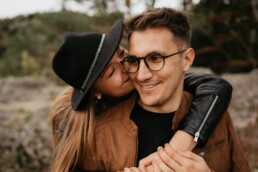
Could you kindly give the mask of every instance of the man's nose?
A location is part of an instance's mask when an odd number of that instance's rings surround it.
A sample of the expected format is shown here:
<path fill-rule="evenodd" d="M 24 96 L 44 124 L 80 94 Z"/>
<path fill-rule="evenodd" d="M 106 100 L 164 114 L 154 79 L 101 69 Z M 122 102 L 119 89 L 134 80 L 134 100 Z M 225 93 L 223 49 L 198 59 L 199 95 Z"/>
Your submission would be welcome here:
<path fill-rule="evenodd" d="M 150 79 L 152 76 L 152 71 L 150 71 L 148 67 L 146 65 L 144 61 L 145 60 L 140 60 L 139 66 L 139 70 L 137 72 L 137 80 L 142 81 L 144 81 Z"/>

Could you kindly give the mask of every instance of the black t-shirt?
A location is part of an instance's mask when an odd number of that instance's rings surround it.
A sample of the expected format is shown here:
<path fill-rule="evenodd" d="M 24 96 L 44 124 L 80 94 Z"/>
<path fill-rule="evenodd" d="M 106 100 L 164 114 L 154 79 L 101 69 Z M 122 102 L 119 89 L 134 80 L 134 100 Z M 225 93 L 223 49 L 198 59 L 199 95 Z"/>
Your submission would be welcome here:
<path fill-rule="evenodd" d="M 156 151 L 158 146 L 164 146 L 164 144 L 169 142 L 172 137 L 174 133 L 172 129 L 172 121 L 174 116 L 174 112 L 170 113 L 158 113 L 150 112 L 144 109 L 136 103 L 131 114 L 131 118 L 135 123 L 138 127 L 138 147 L 137 166 L 139 161 L 143 158 Z"/>

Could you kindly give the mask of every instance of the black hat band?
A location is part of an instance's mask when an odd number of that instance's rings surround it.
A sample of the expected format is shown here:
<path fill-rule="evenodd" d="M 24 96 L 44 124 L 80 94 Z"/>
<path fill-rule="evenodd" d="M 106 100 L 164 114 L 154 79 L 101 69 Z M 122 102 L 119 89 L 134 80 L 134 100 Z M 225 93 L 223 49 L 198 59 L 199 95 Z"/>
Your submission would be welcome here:
<path fill-rule="evenodd" d="M 105 34 L 102 34 L 102 37 L 99 45 L 95 55 L 94 59 L 87 75 L 80 90 L 81 94 L 82 92 L 83 94 L 85 87 L 86 86 L 92 72 L 94 67 L 95 67 L 95 64 L 99 56 L 99 54 L 102 48 L 103 43 L 105 39 Z"/>

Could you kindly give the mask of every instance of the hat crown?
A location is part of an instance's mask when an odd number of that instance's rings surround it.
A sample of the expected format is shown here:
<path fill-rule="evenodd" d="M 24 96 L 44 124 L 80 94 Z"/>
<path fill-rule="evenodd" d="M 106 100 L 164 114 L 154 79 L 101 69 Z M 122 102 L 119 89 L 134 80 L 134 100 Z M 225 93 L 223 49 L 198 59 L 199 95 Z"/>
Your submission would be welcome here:
<path fill-rule="evenodd" d="M 86 77 L 94 60 L 97 51 L 101 40 L 102 34 L 92 32 L 88 33 L 83 33 L 67 32 L 63 43 L 60 47 L 56 55 L 55 55 L 52 63 L 54 72 L 65 82 L 70 85 L 77 89 L 81 88 Z"/>

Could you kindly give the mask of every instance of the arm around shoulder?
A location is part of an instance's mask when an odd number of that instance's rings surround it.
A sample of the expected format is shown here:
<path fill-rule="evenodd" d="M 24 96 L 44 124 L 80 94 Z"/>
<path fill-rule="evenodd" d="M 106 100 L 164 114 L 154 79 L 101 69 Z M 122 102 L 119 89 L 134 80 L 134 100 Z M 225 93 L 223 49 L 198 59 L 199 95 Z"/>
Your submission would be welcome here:
<path fill-rule="evenodd" d="M 185 78 L 185 82 L 184 89 L 192 94 L 194 97 L 191 107 L 188 114 L 185 117 L 181 123 L 179 129 L 184 131 L 194 136 L 196 142 L 197 140 L 200 146 L 204 145 L 207 141 L 209 137 L 214 130 L 217 124 L 221 118 L 224 112 L 226 111 L 231 100 L 232 92 L 232 88 L 231 84 L 224 79 L 215 75 L 211 74 L 202 74 L 188 73 Z"/>

